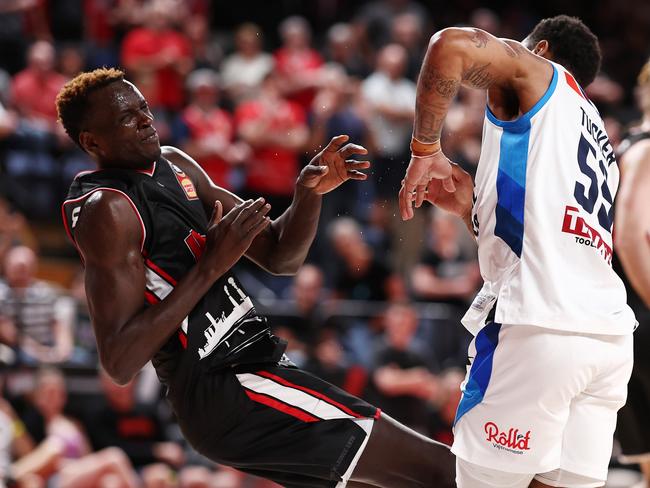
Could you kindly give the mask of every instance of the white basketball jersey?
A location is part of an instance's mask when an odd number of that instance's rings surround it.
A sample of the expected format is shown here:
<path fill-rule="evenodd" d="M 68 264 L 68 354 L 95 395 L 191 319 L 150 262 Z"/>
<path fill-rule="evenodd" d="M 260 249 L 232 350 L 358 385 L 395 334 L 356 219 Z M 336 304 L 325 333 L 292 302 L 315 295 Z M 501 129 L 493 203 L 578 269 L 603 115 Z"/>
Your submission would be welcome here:
<path fill-rule="evenodd" d="M 619 180 L 619 170 L 600 115 L 571 75 L 560 65 L 553 63 L 554 74 L 547 91 L 531 110 L 513 121 L 500 121 L 487 108 L 483 131 L 482 151 L 476 176 L 472 220 L 477 239 L 480 268 L 485 284 L 463 319 L 464 325 L 475 334 L 482 327 L 489 312 L 494 306 L 494 321 L 498 323 L 532 325 L 567 331 L 596 334 L 628 334 L 637 326 L 633 312 L 627 305 L 624 285 L 611 266 L 612 250 L 613 203 Z"/>

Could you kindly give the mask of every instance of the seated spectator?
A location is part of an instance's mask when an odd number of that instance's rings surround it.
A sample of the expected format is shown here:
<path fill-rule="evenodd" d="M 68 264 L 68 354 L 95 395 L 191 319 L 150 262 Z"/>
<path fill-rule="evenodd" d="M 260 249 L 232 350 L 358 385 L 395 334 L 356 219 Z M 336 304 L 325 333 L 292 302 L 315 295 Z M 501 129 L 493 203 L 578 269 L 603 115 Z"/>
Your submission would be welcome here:
<path fill-rule="evenodd" d="M 239 189 L 232 170 L 233 166 L 240 165 L 250 157 L 251 149 L 244 143 L 234 141 L 235 133 L 234 123 L 230 114 L 218 106 L 219 98 L 219 79 L 216 72 L 206 69 L 201 69 L 190 74 L 187 81 L 187 90 L 190 97 L 190 104 L 183 111 L 177 120 L 174 128 L 174 138 L 177 145 L 195 159 L 217 185 L 229 189 Z"/>
<path fill-rule="evenodd" d="M 186 37 L 172 28 L 172 16 L 174 12 L 168 9 L 168 4 L 163 0 L 152 0 L 147 7 L 147 14 L 144 18 L 144 25 L 129 32 L 123 41 L 121 55 L 122 63 L 133 78 L 136 85 L 147 92 L 147 100 L 153 106 L 159 106 L 167 110 L 175 110 L 181 108 L 184 100 L 184 78 L 191 69 L 193 64 L 191 56 L 191 45 Z"/>
<path fill-rule="evenodd" d="M 411 285 L 416 296 L 422 300 L 430 300 L 444 302 L 458 307 L 462 313 L 482 282 L 479 270 L 475 246 L 472 245 L 472 251 L 467 251 L 462 244 L 462 230 L 456 217 L 440 209 L 432 209 L 429 234 L 425 249 L 419 263 L 414 269 L 411 275 Z"/>
<path fill-rule="evenodd" d="M 375 404 L 390 415 L 407 425 L 422 433 L 428 433 L 426 422 L 429 412 L 429 403 L 439 396 L 439 379 L 428 370 L 429 353 L 424 345 L 418 342 L 414 337 L 418 328 L 418 316 L 415 309 L 405 304 L 393 304 L 386 310 L 383 321 L 384 331 L 380 345 L 375 354 L 375 364 L 376 368 L 372 374 L 372 389 L 377 398 Z"/>
<path fill-rule="evenodd" d="M 27 68 L 15 75 L 12 84 L 12 106 L 20 118 L 8 141 L 5 165 L 6 173 L 13 182 L 5 190 L 29 217 L 49 217 L 52 211 L 60 202 L 60 190 L 56 184 L 59 173 L 59 166 L 53 154 L 59 149 L 59 137 L 62 133 L 62 128 L 58 122 L 55 104 L 56 96 L 66 80 L 64 76 L 55 71 L 55 49 L 48 41 L 37 41 L 28 50 Z"/>
<path fill-rule="evenodd" d="M 22 214 L 14 210 L 8 201 L 0 196 L 0 276 L 4 276 L 4 263 L 7 252 L 13 247 L 21 244 L 30 247 L 36 247 L 36 240 L 26 220 Z"/>
<path fill-rule="evenodd" d="M 313 265 L 307 264 L 302 266 L 295 276 L 291 288 L 291 306 L 283 316 L 273 318 L 273 321 L 289 330 L 294 339 L 307 347 L 312 347 L 318 339 L 323 329 L 326 325 L 322 301 L 325 297 L 325 291 L 323 287 L 324 278 L 321 270 Z"/>
<path fill-rule="evenodd" d="M 136 468 L 158 463 L 162 463 L 174 468 L 180 467 L 184 461 L 184 452 L 180 445 L 168 441 L 163 425 L 153 405 L 137 404 L 134 393 L 135 380 L 124 386 L 116 385 L 102 369 L 100 373 L 101 386 L 105 396 L 89 405 L 85 413 L 85 421 L 93 448 L 97 450 L 115 446 L 125 453 Z"/>
<path fill-rule="evenodd" d="M 365 112 L 360 105 L 358 83 L 353 82 L 339 65 L 327 65 L 323 70 L 323 85 L 318 91 L 313 103 L 310 117 L 311 133 L 308 146 L 310 151 L 314 153 L 319 151 L 334 137 L 340 134 L 349 134 L 351 142 L 362 145 L 372 151 L 373 144 L 367 124 Z M 372 189 L 369 190 L 370 182 L 359 184 L 352 182 L 349 186 L 336 188 L 323 201 L 321 215 L 319 222 L 319 233 L 324 231 L 332 220 L 338 216 L 366 217 L 372 197 Z M 311 252 L 321 261 L 327 260 L 330 250 L 325 241 L 317 239 Z"/>
<path fill-rule="evenodd" d="M 380 257 L 376 256 L 371 248 L 363 239 L 359 225 L 352 218 L 342 217 L 332 222 L 329 229 L 329 236 L 333 246 L 335 255 L 340 259 L 342 265 L 334 279 L 334 288 L 336 296 L 343 299 L 352 300 L 381 301 L 398 301 L 405 298 L 405 292 L 402 280 L 399 276 L 393 273 Z"/>
<path fill-rule="evenodd" d="M 296 180 L 299 170 L 299 154 L 307 142 L 308 132 L 304 112 L 300 106 L 281 97 L 281 80 L 275 73 L 271 73 L 264 79 L 258 98 L 243 103 L 237 108 L 235 116 L 239 137 L 254 149 L 246 170 L 246 191 L 255 196 L 264 196 L 272 206 L 271 215 L 279 215 L 290 205 Z"/>
<path fill-rule="evenodd" d="M 322 329 L 318 339 L 308 351 L 309 356 L 302 368 L 354 395 L 359 396 L 363 395 L 368 379 L 368 375 L 365 369 L 359 365 L 350 365 L 346 359 L 336 331 L 332 329 Z"/>
<path fill-rule="evenodd" d="M 37 256 L 32 250 L 24 246 L 13 247 L 6 255 L 4 263 L 5 282 L 0 282 L 0 320 L 3 330 L 11 331 L 15 341 L 12 345 L 17 346 L 19 361 L 28 364 L 43 364 L 64 363 L 72 354 L 72 325 L 67 314 L 68 308 L 66 300 L 50 284 L 36 279 L 37 263 Z"/>
<path fill-rule="evenodd" d="M 299 104 L 305 111 L 309 110 L 321 81 L 321 75 L 320 71 L 323 61 L 319 53 L 311 47 L 311 29 L 308 23 L 304 18 L 297 16 L 292 16 L 285 19 L 279 26 L 279 32 L 282 39 L 282 46 L 274 52 L 276 69 L 282 80 L 281 87 L 285 95 L 291 100 Z"/>
<path fill-rule="evenodd" d="M 219 45 L 213 40 L 211 35 L 208 16 L 206 15 L 192 15 L 187 18 L 183 24 L 183 31 L 192 46 L 192 56 L 194 63 L 196 69 L 217 69 L 223 53 Z"/>
<path fill-rule="evenodd" d="M 113 447 L 92 454 L 85 432 L 76 421 L 64 414 L 64 410 L 67 400 L 67 394 L 64 377 L 58 369 L 45 369 L 38 371 L 34 391 L 31 396 L 31 407 L 23 416 L 27 429 L 38 442 L 45 440 L 53 451 L 59 454 L 55 471 L 57 480 L 52 484 L 69 488 L 102 487 L 111 482 L 127 488 L 136 488 L 138 484 L 137 476 L 124 453 Z"/>
<path fill-rule="evenodd" d="M 422 20 L 412 13 L 404 13 L 394 17 L 391 28 L 391 40 L 405 48 L 408 57 L 406 71 L 406 77 L 412 81 L 416 81 L 419 74 L 426 49 L 428 39 L 424 36 Z"/>
<path fill-rule="evenodd" d="M 237 104 L 245 100 L 255 98 L 264 79 L 274 69 L 274 61 L 271 55 L 262 51 L 263 34 L 259 26 L 251 23 L 246 23 L 237 28 L 235 35 L 236 52 L 226 57 L 222 64 L 221 75 L 225 89 L 231 100 Z"/>
<path fill-rule="evenodd" d="M 365 4 L 360 11 L 356 21 L 362 31 L 365 41 L 369 43 L 374 49 L 380 49 L 391 41 L 391 28 L 393 20 L 398 16 L 406 13 L 411 14 L 416 18 L 420 20 L 423 30 L 427 27 L 430 21 L 428 13 L 426 9 L 421 3 L 414 0 L 375 0 Z"/>
<path fill-rule="evenodd" d="M 378 55 L 376 70 L 362 83 L 361 92 L 370 110 L 369 123 L 373 138 L 376 143 L 373 171 L 378 197 L 389 201 L 397 199 L 396 189 L 398 189 L 410 157 L 409 148 L 415 111 L 416 84 L 404 77 L 407 60 L 407 51 L 400 45 L 392 44 L 383 48 Z"/>
<path fill-rule="evenodd" d="M 57 122 L 57 115 L 55 103 L 56 96 L 66 81 L 65 77 L 55 70 L 55 49 L 48 41 L 37 41 L 29 48 L 26 68 L 15 75 L 12 84 L 12 94 L 14 105 L 23 119 L 34 125 L 54 133 L 54 127 Z"/>

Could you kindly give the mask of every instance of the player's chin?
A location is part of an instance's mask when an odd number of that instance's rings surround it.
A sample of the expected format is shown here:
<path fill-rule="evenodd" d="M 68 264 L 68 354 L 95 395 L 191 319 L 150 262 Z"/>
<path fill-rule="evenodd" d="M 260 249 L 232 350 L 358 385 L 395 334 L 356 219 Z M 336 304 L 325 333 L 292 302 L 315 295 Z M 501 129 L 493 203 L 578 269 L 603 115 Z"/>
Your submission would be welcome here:
<path fill-rule="evenodd" d="M 161 155 L 161 147 L 160 143 L 157 139 L 149 143 L 142 143 L 140 146 L 140 152 L 144 157 L 146 159 L 151 161 L 159 159 Z"/>

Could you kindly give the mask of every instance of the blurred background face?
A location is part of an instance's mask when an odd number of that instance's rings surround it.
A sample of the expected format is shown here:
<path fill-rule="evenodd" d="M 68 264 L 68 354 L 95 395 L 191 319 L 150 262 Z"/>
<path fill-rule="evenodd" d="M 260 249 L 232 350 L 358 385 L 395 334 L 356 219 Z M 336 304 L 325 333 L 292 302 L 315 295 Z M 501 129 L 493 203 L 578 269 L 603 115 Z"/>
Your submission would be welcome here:
<path fill-rule="evenodd" d="M 378 70 L 384 73 L 393 80 L 396 80 L 402 78 L 405 72 L 407 60 L 407 55 L 405 49 L 401 46 L 396 44 L 392 44 L 385 47 L 380 51 L 377 63 Z"/>
<path fill-rule="evenodd" d="M 309 47 L 310 43 L 310 30 L 308 24 L 304 19 L 296 17 L 292 17 L 287 19 L 281 24 L 280 31 L 282 39 L 286 47 L 290 49 L 303 49 Z"/>
<path fill-rule="evenodd" d="M 65 382 L 61 373 L 48 371 L 43 373 L 37 380 L 35 391 L 33 397 L 33 404 L 46 419 L 51 418 L 62 413 L 67 401 L 67 396 Z"/>
<path fill-rule="evenodd" d="M 260 29 L 256 26 L 252 24 L 246 24 L 237 31 L 235 42 L 236 42 L 237 51 L 246 57 L 251 57 L 259 53 L 261 49 L 262 38 Z"/>
<path fill-rule="evenodd" d="M 454 242 L 458 239 L 459 231 L 458 226 L 456 222 L 455 217 L 442 211 L 436 211 L 432 217 L 431 226 L 431 230 L 434 240 L 444 242 Z"/>
<path fill-rule="evenodd" d="M 386 312 L 384 321 L 386 334 L 389 344 L 394 348 L 398 350 L 406 350 L 410 344 L 417 329 L 418 325 L 418 319 L 416 311 L 407 305 L 392 305 Z"/>
<path fill-rule="evenodd" d="M 317 305 L 322 293 L 323 281 L 323 275 L 319 268 L 311 265 L 305 265 L 300 270 L 296 276 L 294 282 L 293 294 L 299 309 L 304 311 L 308 311 L 312 309 Z"/>
<path fill-rule="evenodd" d="M 53 46 L 47 41 L 38 41 L 30 48 L 28 56 L 28 63 L 30 67 L 38 72 L 45 73 L 50 71 L 53 69 L 55 60 L 55 51 Z"/>
<path fill-rule="evenodd" d="M 19 289 L 28 287 L 34 280 L 37 268 L 37 258 L 34 252 L 30 249 L 23 246 L 12 248 L 6 255 L 4 264 L 5 276 L 7 283 L 13 288 Z"/>
<path fill-rule="evenodd" d="M 403 14 L 394 18 L 392 29 L 392 37 L 395 42 L 409 49 L 417 49 L 422 41 L 422 28 L 419 20 L 414 14 Z"/>
<path fill-rule="evenodd" d="M 174 3 L 164 0 L 155 0 L 151 2 L 146 10 L 145 23 L 146 27 L 152 30 L 159 31 L 163 31 L 170 28 L 172 21 L 171 14 L 174 10 Z"/>
<path fill-rule="evenodd" d="M 211 70 L 205 69 L 195 71 L 189 77 L 187 83 L 192 102 L 202 107 L 209 107 L 216 106 L 219 100 L 219 81 L 217 73 Z"/>

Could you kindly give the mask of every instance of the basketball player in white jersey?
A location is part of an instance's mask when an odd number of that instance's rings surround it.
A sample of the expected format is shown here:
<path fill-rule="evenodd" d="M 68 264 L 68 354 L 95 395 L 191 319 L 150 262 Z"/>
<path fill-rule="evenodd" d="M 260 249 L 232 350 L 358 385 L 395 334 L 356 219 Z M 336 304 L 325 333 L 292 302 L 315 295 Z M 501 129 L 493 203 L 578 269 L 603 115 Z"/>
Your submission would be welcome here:
<path fill-rule="evenodd" d="M 419 76 L 411 161 L 400 194 L 401 217 L 408 220 L 425 199 L 461 217 L 477 238 L 480 267 L 485 284 L 462 321 L 475 336 L 469 351 L 470 364 L 456 418 L 453 451 L 457 456 L 457 483 L 459 488 L 598 487 L 605 483 L 617 411 L 624 403 L 632 365 L 632 334 L 637 322 L 627 303 L 624 285 L 611 267 L 613 204 L 619 178 L 616 160 L 599 113 L 581 88 L 591 83 L 600 66 L 598 40 L 579 19 L 561 16 L 542 21 L 522 43 L 498 38 L 478 29 L 448 28 L 433 35 Z M 481 154 L 475 181 L 445 157 L 440 144 L 441 129 L 448 109 L 460 86 L 488 90 Z"/>

